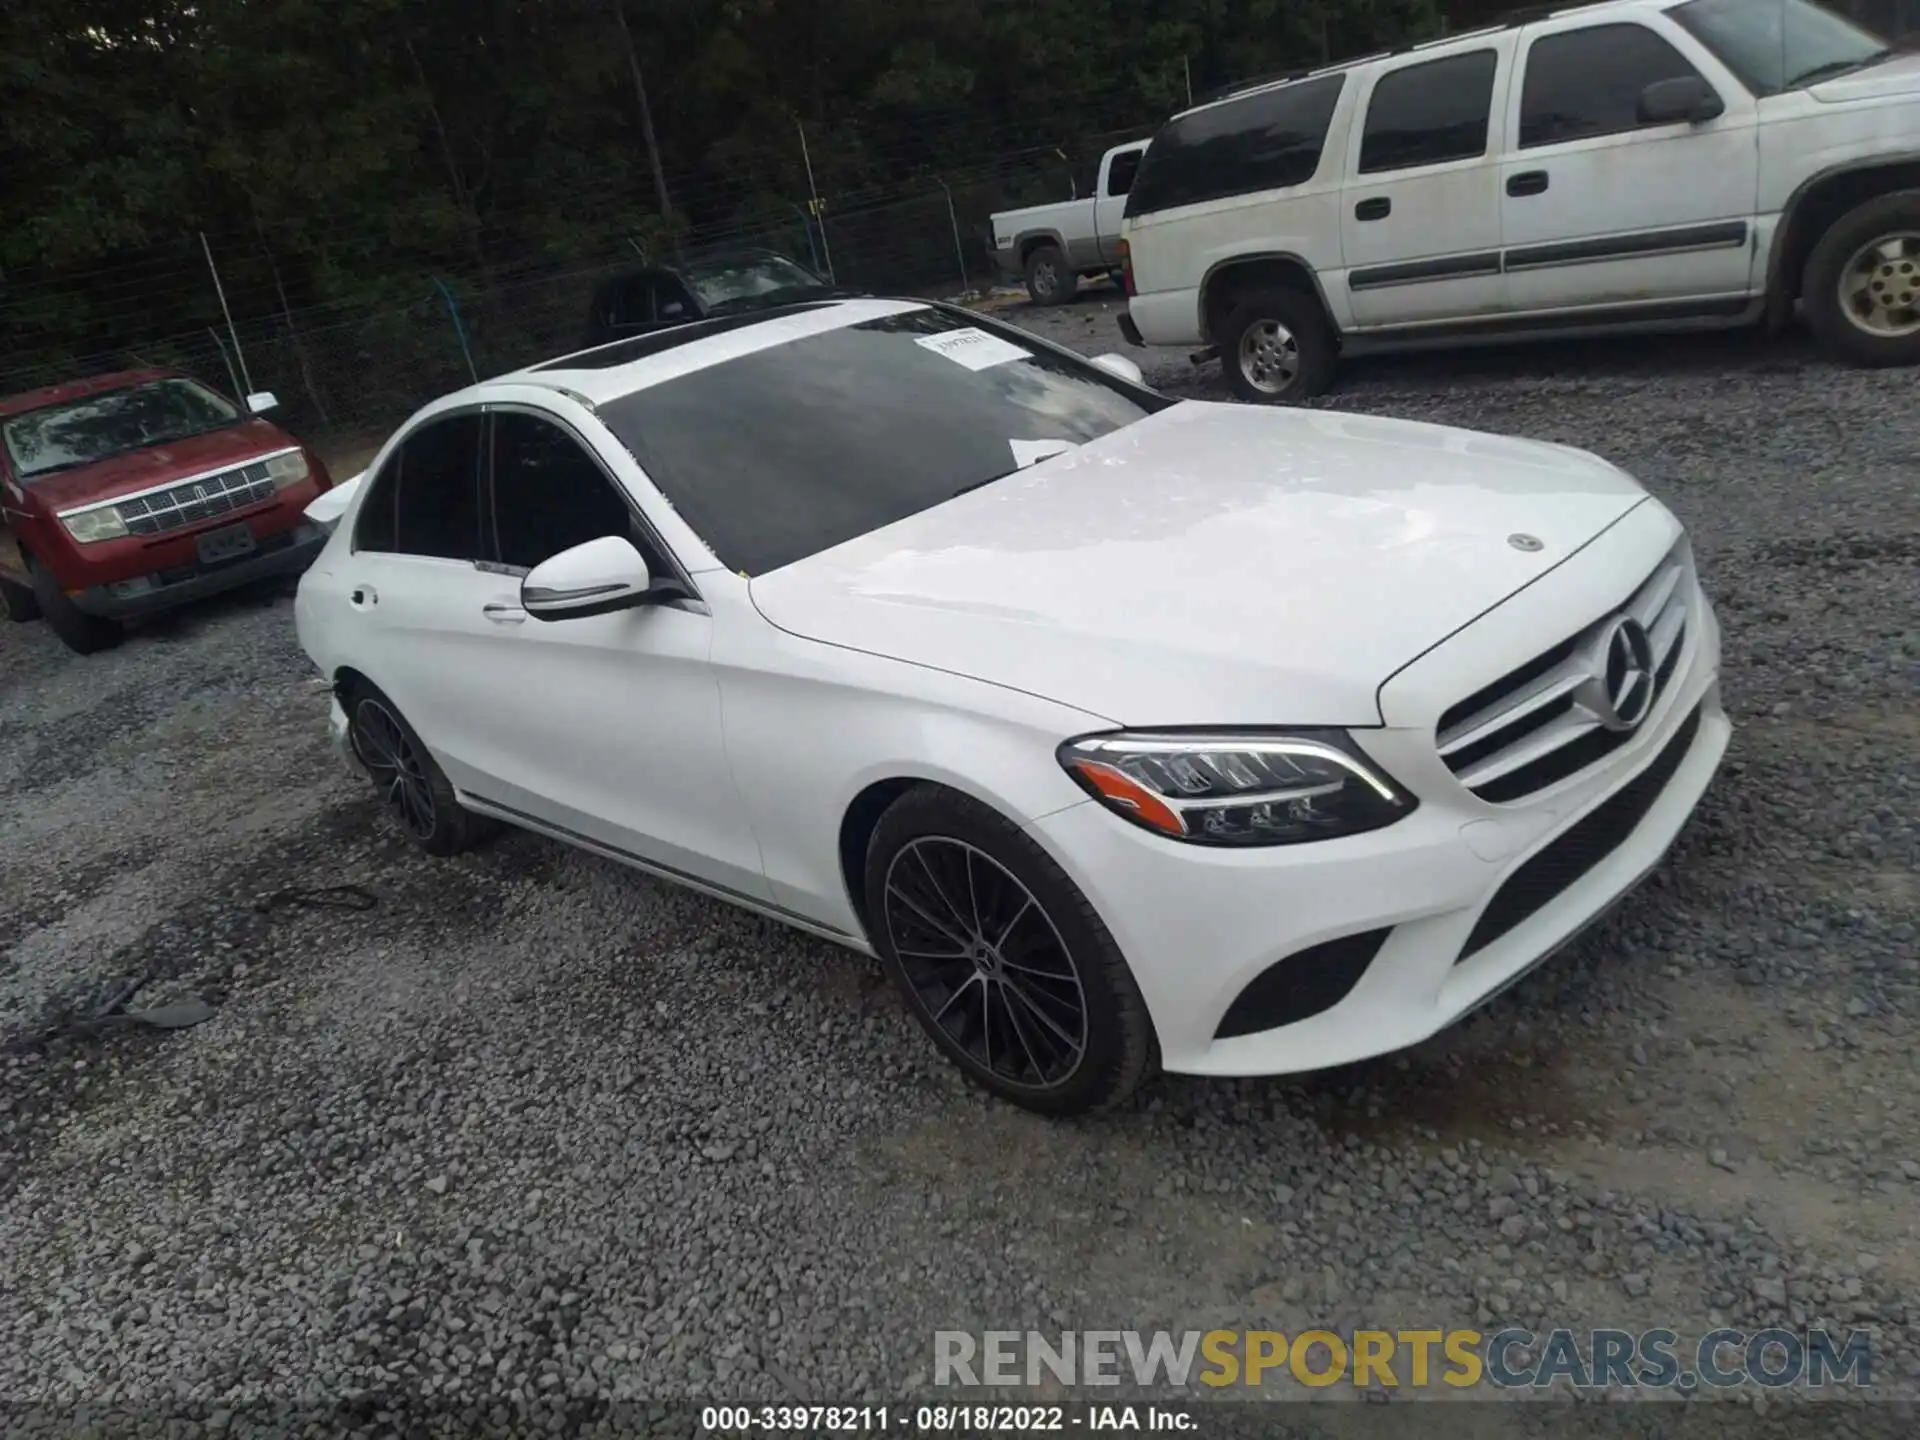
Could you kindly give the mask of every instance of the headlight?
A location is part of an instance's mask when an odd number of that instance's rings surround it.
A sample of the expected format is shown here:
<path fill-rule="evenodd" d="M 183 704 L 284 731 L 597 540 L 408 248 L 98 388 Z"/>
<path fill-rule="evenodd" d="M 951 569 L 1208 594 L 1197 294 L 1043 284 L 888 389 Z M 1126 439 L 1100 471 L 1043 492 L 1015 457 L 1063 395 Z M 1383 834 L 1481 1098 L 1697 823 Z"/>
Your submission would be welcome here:
<path fill-rule="evenodd" d="M 266 463 L 269 476 L 275 488 L 283 490 L 305 481 L 310 473 L 310 468 L 304 453 L 297 451 L 292 451 L 269 458 Z"/>
<path fill-rule="evenodd" d="M 123 537 L 129 533 L 116 505 L 102 507 L 60 517 L 63 525 L 76 542 L 86 544 Z"/>
<path fill-rule="evenodd" d="M 1124 818 L 1163 835 L 1190 843 L 1228 847 L 1289 844 L 1359 833 L 1389 824 L 1412 812 L 1417 802 L 1357 751 L 1342 731 L 1317 730 L 1243 735 L 1103 734 L 1066 742 L 1057 753 L 1063 766 L 1093 797 Z"/>

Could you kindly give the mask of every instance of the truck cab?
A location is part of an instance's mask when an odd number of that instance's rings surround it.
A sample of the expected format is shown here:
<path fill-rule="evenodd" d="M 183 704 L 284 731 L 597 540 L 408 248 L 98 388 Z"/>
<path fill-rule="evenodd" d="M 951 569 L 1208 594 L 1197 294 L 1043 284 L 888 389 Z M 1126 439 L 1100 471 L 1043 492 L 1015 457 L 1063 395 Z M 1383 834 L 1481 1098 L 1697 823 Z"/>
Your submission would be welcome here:
<path fill-rule="evenodd" d="M 1073 299 L 1082 278 L 1117 277 L 1121 264 L 1119 234 L 1128 195 L 1149 141 L 1139 140 L 1112 147 L 1102 155 L 1092 195 L 999 213 L 992 216 L 994 258 L 1005 270 L 1022 275 L 1033 303 L 1052 306 Z"/>

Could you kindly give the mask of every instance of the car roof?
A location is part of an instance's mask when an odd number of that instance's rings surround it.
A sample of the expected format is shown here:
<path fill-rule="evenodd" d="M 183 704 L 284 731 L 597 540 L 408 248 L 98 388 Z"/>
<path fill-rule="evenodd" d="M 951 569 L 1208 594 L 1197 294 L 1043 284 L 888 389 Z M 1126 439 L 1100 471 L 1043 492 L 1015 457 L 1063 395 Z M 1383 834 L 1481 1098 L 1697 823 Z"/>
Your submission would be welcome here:
<path fill-rule="evenodd" d="M 535 385 L 565 393 L 594 406 L 719 363 L 804 338 L 872 320 L 929 307 L 930 302 L 915 299 L 859 298 L 813 301 L 697 321 L 647 333 L 556 358 L 496 377 L 465 393 L 470 399 L 483 399 L 485 392 L 498 385 Z"/>
<path fill-rule="evenodd" d="M 1672 9 L 1683 0 L 1576 0 L 1567 4 L 1546 4 L 1514 10 L 1494 22 L 1467 30 L 1386 50 L 1374 51 L 1314 68 L 1264 76 L 1221 87 L 1196 104 L 1171 116 L 1169 123 L 1231 101 L 1316 78 L 1341 73 L 1417 52 L 1439 51 L 1494 34 L 1567 14 L 1592 12 L 1603 18 L 1608 14 L 1641 14 Z"/>
<path fill-rule="evenodd" d="M 179 371 L 161 368 L 146 368 L 109 373 L 66 382 L 0 398 L 0 416 L 13 415 L 159 379 L 184 378 Z"/>

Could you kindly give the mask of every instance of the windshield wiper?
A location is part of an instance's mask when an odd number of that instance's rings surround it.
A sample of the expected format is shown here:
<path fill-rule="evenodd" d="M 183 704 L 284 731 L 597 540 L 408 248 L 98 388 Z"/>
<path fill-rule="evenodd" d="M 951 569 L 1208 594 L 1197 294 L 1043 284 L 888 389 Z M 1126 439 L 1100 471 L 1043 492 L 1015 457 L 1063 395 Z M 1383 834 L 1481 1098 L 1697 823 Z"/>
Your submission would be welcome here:
<path fill-rule="evenodd" d="M 1870 66 L 1888 58 L 1896 52 L 1889 48 L 1859 59 L 1830 61 L 1811 68 L 1797 75 L 1787 82 L 1786 89 L 1798 88 L 1822 79 L 1830 78 Z"/>

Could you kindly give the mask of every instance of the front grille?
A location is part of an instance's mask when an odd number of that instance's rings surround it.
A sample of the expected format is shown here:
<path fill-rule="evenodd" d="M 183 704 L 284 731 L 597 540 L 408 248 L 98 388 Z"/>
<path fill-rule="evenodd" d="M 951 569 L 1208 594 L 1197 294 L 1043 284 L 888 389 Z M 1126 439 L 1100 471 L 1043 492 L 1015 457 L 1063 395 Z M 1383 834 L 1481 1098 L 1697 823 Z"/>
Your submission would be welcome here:
<path fill-rule="evenodd" d="M 1617 616 L 1630 616 L 1647 629 L 1655 671 L 1645 713 L 1651 715 L 1676 668 L 1684 645 L 1694 584 L 1687 548 L 1682 542 L 1623 604 L 1580 632 L 1447 709 L 1436 728 L 1440 757 L 1472 793 L 1493 803 L 1513 802 L 1595 764 L 1629 740 L 1633 729 L 1609 729 L 1581 701 L 1581 688 L 1592 683 L 1605 657 L 1596 655 Z"/>
<path fill-rule="evenodd" d="M 270 498 L 274 490 L 266 461 L 259 461 L 206 476 L 120 502 L 117 508 L 130 534 L 148 536 L 167 533 Z"/>
<path fill-rule="evenodd" d="M 1640 824 L 1688 754 L 1699 728 L 1700 711 L 1693 711 L 1654 761 L 1628 784 L 1517 869 L 1496 892 L 1477 921 L 1458 959 L 1463 961 L 1502 937 L 1546 906 L 1612 854 Z"/>

